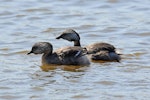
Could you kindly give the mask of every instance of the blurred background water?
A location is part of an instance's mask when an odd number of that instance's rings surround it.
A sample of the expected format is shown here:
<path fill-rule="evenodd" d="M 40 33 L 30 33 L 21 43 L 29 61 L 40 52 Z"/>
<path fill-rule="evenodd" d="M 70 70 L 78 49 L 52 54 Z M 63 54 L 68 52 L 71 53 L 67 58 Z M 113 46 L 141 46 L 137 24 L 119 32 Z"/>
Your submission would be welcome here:
<path fill-rule="evenodd" d="M 0 0 L 0 72 L 0 100 L 72 100 L 123 100 L 149 100 L 150 96 L 150 50 L 150 0 L 78 0 Z M 50 70 L 46 67 L 41 67 L 41 55 L 26 55 L 27 53 L 35 42 L 44 41 L 50 42 L 54 45 L 54 49 L 66 46 L 70 46 L 74 44 L 63 40 L 56 40 L 55 37 L 59 35 L 63 31 L 68 28 L 72 28 L 79 32 L 81 37 L 81 42 L 83 46 L 93 43 L 102 41 L 113 44 L 117 48 L 124 54 L 121 63 L 114 62 L 100 63 L 96 63 L 92 62 L 91 65 L 80 68 L 74 66 L 67 68 L 69 66 L 55 66 Z"/>

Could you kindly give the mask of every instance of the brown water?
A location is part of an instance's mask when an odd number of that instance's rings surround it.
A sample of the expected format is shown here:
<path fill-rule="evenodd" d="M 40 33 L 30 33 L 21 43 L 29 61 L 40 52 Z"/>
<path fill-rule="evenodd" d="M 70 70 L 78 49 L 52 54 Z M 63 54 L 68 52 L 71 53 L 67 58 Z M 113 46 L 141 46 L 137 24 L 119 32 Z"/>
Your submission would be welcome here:
<path fill-rule="evenodd" d="M 150 0 L 75 0 L 1 0 L 0 7 L 0 100 L 93 100 L 150 100 L 150 26 Z M 40 67 L 41 63 L 41 55 L 26 55 L 27 53 L 35 42 L 44 41 L 50 42 L 54 45 L 54 49 L 66 46 L 70 46 L 74 44 L 63 40 L 57 40 L 54 38 L 67 28 L 72 28 L 81 34 L 81 42 L 83 46 L 92 43 L 101 41 L 113 44 L 120 52 L 124 54 L 121 63 L 113 62 L 102 63 L 92 62 L 90 66 L 83 67 L 75 66 L 53 66 L 49 67 L 45 66 Z"/>

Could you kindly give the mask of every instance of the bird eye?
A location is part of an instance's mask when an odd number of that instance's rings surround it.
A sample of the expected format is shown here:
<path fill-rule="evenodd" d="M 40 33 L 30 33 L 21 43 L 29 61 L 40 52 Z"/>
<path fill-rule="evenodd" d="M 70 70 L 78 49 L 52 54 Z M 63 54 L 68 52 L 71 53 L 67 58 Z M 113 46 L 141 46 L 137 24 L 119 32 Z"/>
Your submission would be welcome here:
<path fill-rule="evenodd" d="M 34 50 L 35 50 L 39 47 L 35 46 L 31 49 Z"/>

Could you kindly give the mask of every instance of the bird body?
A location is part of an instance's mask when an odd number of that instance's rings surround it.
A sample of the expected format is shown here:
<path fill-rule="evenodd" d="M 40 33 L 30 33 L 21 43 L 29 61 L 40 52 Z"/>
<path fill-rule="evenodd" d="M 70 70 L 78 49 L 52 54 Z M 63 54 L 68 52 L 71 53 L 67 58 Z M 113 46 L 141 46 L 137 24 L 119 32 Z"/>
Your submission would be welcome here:
<path fill-rule="evenodd" d="M 108 43 L 100 42 L 92 44 L 91 44 L 85 47 L 87 50 L 87 54 L 89 54 L 91 60 L 98 60 L 111 61 L 115 61 L 119 62 L 121 59 L 120 54 L 117 54 L 115 50 L 116 48 L 112 45 Z M 71 29 L 68 29 L 64 31 L 64 33 L 63 31 L 61 35 L 56 38 L 56 39 L 60 39 L 61 38 L 65 40 L 72 41 L 74 42 L 74 46 L 78 46 L 81 47 L 80 41 L 80 37 L 79 35 L 75 30 Z"/>
<path fill-rule="evenodd" d="M 51 43 L 45 42 L 37 42 L 39 43 L 35 43 L 32 48 L 32 49 L 28 54 L 34 53 L 35 54 L 43 54 L 42 59 L 42 64 L 51 64 L 66 65 L 89 65 L 90 63 L 86 55 L 86 53 L 87 53 L 85 49 L 81 47 L 65 47 L 58 49 L 57 50 L 53 52 L 53 47 Z"/>

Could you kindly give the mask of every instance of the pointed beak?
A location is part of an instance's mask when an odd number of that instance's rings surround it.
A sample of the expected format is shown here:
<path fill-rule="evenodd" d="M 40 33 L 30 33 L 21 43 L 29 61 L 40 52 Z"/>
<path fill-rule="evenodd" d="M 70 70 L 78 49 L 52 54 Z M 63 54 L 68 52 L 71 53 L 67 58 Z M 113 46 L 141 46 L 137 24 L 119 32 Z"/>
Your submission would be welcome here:
<path fill-rule="evenodd" d="M 34 52 L 30 51 L 30 52 L 26 54 L 28 55 L 32 53 Z"/>
<path fill-rule="evenodd" d="M 57 38 L 56 36 L 56 39 L 60 39 L 61 37 L 62 36 L 58 36 Z"/>

